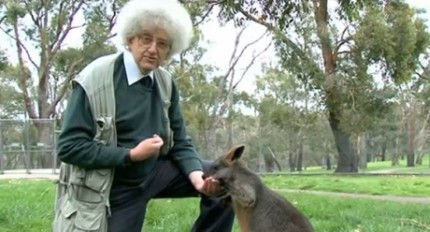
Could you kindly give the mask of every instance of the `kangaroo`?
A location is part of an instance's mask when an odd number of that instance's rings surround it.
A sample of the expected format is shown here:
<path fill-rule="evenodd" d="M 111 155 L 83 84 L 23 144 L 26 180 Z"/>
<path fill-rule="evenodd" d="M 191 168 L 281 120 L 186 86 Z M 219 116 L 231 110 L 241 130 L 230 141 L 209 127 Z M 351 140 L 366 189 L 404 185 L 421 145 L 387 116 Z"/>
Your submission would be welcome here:
<path fill-rule="evenodd" d="M 205 174 L 206 177 L 211 177 L 219 181 L 225 190 L 225 195 L 222 196 L 224 204 L 228 203 L 232 203 L 235 214 L 242 232 L 315 232 L 307 217 L 303 214 L 287 200 L 266 186 L 262 181 L 260 177 L 247 168 L 240 160 L 245 148 L 243 145 L 238 145 L 231 148 L 224 156 L 217 159 L 214 162 Z"/>

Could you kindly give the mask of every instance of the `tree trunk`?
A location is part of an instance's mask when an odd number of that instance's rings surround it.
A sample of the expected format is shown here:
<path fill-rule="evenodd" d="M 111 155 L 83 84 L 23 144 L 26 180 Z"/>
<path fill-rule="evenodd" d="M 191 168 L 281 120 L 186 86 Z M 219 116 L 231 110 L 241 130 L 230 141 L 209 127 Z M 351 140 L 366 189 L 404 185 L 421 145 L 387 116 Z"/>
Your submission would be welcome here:
<path fill-rule="evenodd" d="M 227 127 L 228 138 L 227 141 L 227 148 L 230 149 L 233 145 L 233 126 L 232 119 L 233 118 L 229 117 Z"/>
<path fill-rule="evenodd" d="M 290 149 L 289 156 L 289 167 L 291 172 L 294 172 L 295 170 L 296 165 L 295 164 L 295 156 L 293 151 L 291 150 Z"/>
<path fill-rule="evenodd" d="M 269 153 L 270 151 L 271 158 L 273 163 L 276 164 L 277 167 L 279 171 L 282 171 L 282 168 L 279 162 L 276 158 L 275 154 L 270 147 L 268 147 Z"/>
<path fill-rule="evenodd" d="M 359 167 L 362 169 L 366 169 L 367 167 L 367 158 L 366 147 L 366 143 L 365 136 L 358 136 L 357 139 L 357 157 L 359 161 Z"/>
<path fill-rule="evenodd" d="M 357 161 L 356 157 L 355 157 L 352 145 L 350 138 L 350 135 L 342 131 L 339 126 L 340 122 L 338 119 L 336 119 L 334 114 L 330 113 L 329 118 L 330 126 L 332 130 L 334 137 L 338 154 L 339 153 L 337 166 L 335 172 L 358 172 Z"/>
<path fill-rule="evenodd" d="M 227 146 L 229 150 L 233 145 L 233 103 L 234 105 L 233 98 L 233 93 L 229 93 L 227 99 L 227 109 L 228 113 L 227 122 L 227 132 L 228 136 L 227 141 Z M 231 90 L 232 92 L 231 88 L 230 86 L 230 92 Z"/>
<path fill-rule="evenodd" d="M 399 143 L 400 138 L 398 137 L 396 137 L 395 140 L 395 150 L 393 154 L 392 161 L 392 166 L 396 166 L 399 165 L 399 158 L 400 154 Z"/>
<path fill-rule="evenodd" d="M 407 156 L 407 167 L 414 167 L 415 155 L 415 116 L 412 111 L 411 114 L 408 120 L 408 137 Z M 412 108 L 411 110 L 413 111 L 416 109 Z"/>
<path fill-rule="evenodd" d="M 419 132 L 418 137 L 417 151 L 417 155 L 415 163 L 418 165 L 422 165 L 423 157 L 425 153 L 424 150 L 424 146 L 428 139 L 428 134 L 427 129 L 429 125 L 430 119 L 430 113 L 426 115 L 426 119 L 423 126 L 422 127 Z"/>
<path fill-rule="evenodd" d="M 423 157 L 425 154 L 424 152 L 420 152 L 419 154 L 418 152 L 415 163 L 417 165 L 422 165 L 423 163 Z"/>
<path fill-rule="evenodd" d="M 266 172 L 273 172 L 274 170 L 274 164 L 271 154 L 267 153 L 264 153 L 264 157 L 265 165 Z"/>
<path fill-rule="evenodd" d="M 317 27 L 317 34 L 321 46 L 324 66 L 325 82 L 324 88 L 326 97 L 326 105 L 329 111 L 329 120 L 330 126 L 334 135 L 336 145 L 338 152 L 338 164 L 335 172 L 358 172 L 357 161 L 353 151 L 353 149 L 349 134 L 341 130 L 340 126 L 340 122 L 337 116 L 339 116 L 339 101 L 338 96 L 336 96 L 337 89 L 335 77 L 336 57 L 338 56 L 333 51 L 331 37 L 329 29 L 328 5 L 327 0 L 313 0 L 313 10 Z"/>
<path fill-rule="evenodd" d="M 326 159 L 326 168 L 327 170 L 331 170 L 332 169 L 331 164 L 331 156 L 329 155 L 327 155 L 325 161 Z"/>
<path fill-rule="evenodd" d="M 302 138 L 300 138 L 298 146 L 299 146 L 298 149 L 297 159 L 296 168 L 297 171 L 302 171 L 303 169 L 302 170 L 303 162 L 303 157 L 304 153 L 303 155 L 304 149 L 303 150 L 304 139 Z"/>
<path fill-rule="evenodd" d="M 368 162 L 372 162 L 373 160 L 374 154 L 373 156 L 374 148 L 373 143 L 372 139 L 373 141 L 373 136 L 366 136 L 366 161 Z"/>
<path fill-rule="evenodd" d="M 386 155 L 387 143 L 388 143 L 387 139 L 384 139 L 384 141 L 382 145 L 381 152 L 381 161 L 385 161 L 386 159 Z"/>

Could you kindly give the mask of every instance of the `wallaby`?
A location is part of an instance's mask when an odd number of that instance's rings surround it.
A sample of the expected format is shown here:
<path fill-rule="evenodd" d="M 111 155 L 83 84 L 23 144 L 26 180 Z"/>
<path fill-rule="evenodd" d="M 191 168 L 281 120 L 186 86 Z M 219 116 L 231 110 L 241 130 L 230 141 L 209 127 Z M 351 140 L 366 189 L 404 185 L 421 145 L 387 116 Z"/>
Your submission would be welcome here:
<path fill-rule="evenodd" d="M 307 217 L 288 201 L 283 197 L 266 186 L 259 177 L 245 166 L 240 160 L 245 148 L 242 144 L 230 149 L 224 157 L 217 158 L 205 174 L 206 177 L 211 177 L 219 181 L 224 188 L 226 193 L 224 197 L 232 203 L 240 228 L 242 232 L 313 232 L 314 230 Z"/>

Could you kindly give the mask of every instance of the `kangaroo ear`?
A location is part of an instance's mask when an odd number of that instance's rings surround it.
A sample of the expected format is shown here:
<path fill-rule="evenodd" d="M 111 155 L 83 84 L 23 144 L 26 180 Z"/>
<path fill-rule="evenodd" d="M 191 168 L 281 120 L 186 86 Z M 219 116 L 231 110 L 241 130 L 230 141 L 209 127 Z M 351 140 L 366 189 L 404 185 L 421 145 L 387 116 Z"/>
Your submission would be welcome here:
<path fill-rule="evenodd" d="M 237 145 L 230 149 L 230 150 L 225 157 L 225 161 L 230 164 L 234 163 L 235 162 L 239 159 L 240 159 L 244 151 L 245 147 L 244 145 Z"/>

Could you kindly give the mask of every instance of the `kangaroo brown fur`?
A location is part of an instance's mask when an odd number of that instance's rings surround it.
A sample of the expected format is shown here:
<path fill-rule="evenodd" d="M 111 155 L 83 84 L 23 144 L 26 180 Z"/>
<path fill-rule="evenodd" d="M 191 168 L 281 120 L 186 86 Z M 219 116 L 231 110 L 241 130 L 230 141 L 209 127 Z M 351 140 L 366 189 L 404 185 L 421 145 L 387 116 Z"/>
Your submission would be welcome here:
<path fill-rule="evenodd" d="M 250 170 L 239 160 L 243 153 L 245 147 L 241 144 L 230 149 L 224 156 L 217 159 L 205 174 L 208 178 L 210 176 L 218 180 L 225 189 L 226 193 L 224 202 L 231 202 L 237 218 L 240 228 L 242 232 L 313 232 L 314 230 L 307 217 L 302 213 L 293 205 L 283 197 L 266 186 L 258 176 Z"/>

